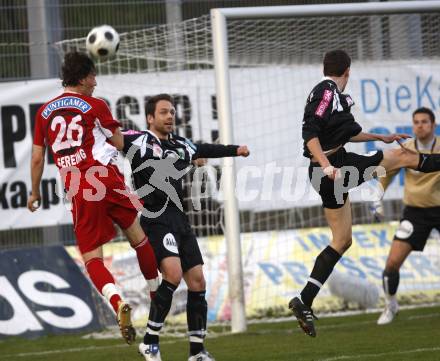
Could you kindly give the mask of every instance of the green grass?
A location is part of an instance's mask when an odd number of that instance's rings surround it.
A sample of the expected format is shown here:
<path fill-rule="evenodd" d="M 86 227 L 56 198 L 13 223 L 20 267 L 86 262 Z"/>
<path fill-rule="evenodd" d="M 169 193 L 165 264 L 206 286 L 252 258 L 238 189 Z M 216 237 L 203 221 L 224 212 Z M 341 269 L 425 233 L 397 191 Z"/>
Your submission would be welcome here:
<path fill-rule="evenodd" d="M 247 333 L 222 336 L 216 329 L 213 333 L 217 337 L 209 337 L 206 343 L 208 349 L 218 361 L 284 361 L 302 360 L 306 361 L 367 360 L 408 361 L 421 360 L 425 361 L 440 360 L 440 307 L 432 307 L 401 311 L 394 323 L 380 327 L 375 324 L 378 314 L 369 314 L 346 317 L 324 318 L 316 322 L 318 336 L 314 338 L 307 337 L 297 327 L 296 321 L 249 325 Z M 137 346 L 128 346 L 118 339 L 86 339 L 79 336 L 51 336 L 34 340 L 8 339 L 0 342 L 0 360 L 59 361 L 106 361 L 143 360 L 137 353 Z M 162 337 L 161 342 L 161 353 L 164 361 L 178 361 L 187 360 L 187 341 L 183 338 Z"/>

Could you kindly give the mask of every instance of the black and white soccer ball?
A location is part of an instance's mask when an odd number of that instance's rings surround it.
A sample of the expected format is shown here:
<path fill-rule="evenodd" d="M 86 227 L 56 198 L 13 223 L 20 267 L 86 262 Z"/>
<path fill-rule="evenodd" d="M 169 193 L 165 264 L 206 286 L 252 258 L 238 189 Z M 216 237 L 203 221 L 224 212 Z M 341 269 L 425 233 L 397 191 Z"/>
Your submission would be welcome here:
<path fill-rule="evenodd" d="M 86 46 L 87 50 L 92 57 L 96 60 L 101 60 L 103 61 L 108 59 L 114 57 L 119 48 L 119 44 L 120 40 L 119 35 L 114 28 L 108 25 L 103 25 L 93 28 L 88 34 L 86 40 Z"/>

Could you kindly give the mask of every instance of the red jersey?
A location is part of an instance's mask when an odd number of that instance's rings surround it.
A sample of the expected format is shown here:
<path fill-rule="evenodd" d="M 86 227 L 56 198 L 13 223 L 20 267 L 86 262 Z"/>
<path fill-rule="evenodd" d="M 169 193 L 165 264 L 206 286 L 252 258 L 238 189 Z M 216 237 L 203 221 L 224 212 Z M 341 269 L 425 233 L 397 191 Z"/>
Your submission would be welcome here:
<path fill-rule="evenodd" d="M 100 99 L 76 93 L 65 92 L 42 106 L 37 113 L 36 117 L 34 137 L 34 145 L 47 146 L 52 150 L 55 162 L 59 169 L 69 167 L 77 167 L 82 173 L 94 165 L 108 165 L 112 159 L 116 157 L 118 153 L 117 149 L 107 141 L 120 125 L 118 121 L 114 119 L 106 103 Z"/>

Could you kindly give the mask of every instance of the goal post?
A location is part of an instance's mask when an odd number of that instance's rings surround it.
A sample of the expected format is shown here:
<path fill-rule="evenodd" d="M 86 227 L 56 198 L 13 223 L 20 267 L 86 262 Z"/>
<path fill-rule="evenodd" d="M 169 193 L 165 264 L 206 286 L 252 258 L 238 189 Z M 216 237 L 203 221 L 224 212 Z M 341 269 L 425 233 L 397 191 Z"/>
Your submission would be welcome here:
<path fill-rule="evenodd" d="M 219 120 L 219 131 L 220 139 L 223 144 L 234 144 L 231 91 L 229 67 L 228 30 L 228 20 L 237 19 L 302 17 L 334 16 L 404 14 L 432 12 L 440 10 L 440 1 L 397 1 L 395 2 L 378 2 L 347 4 L 302 5 L 257 7 L 223 8 L 211 9 L 211 16 L 212 35 L 215 70 L 217 103 Z M 225 234 L 227 242 L 229 281 L 229 288 L 231 303 L 231 323 L 232 332 L 240 332 L 246 330 L 244 286 L 243 280 L 238 203 L 234 195 L 225 200 Z M 235 182 L 234 161 L 227 157 L 223 162 L 224 191 L 231 195 L 235 194 Z"/>
<path fill-rule="evenodd" d="M 222 162 L 223 192 L 229 196 L 224 199 L 225 225 L 225 234 L 227 246 L 227 252 L 229 280 L 229 296 L 231 304 L 231 330 L 233 333 L 238 332 L 244 332 L 246 329 L 246 317 L 244 287 L 242 264 L 239 215 L 238 204 L 236 197 L 235 186 L 235 166 L 233 158 L 224 158 Z M 229 67 L 227 45 L 226 19 L 217 8 L 211 11 L 212 28 L 219 31 L 213 31 L 213 43 L 216 80 L 217 108 L 219 120 L 219 130 L 220 142 L 223 144 L 234 144 L 234 140 L 232 124 L 232 114 L 230 85 L 229 78 Z"/>

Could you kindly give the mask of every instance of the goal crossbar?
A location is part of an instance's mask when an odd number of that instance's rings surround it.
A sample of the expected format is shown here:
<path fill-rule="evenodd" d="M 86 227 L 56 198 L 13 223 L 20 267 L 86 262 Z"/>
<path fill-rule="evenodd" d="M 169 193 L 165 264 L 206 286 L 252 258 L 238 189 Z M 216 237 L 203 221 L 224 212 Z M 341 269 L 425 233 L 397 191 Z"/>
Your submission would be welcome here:
<path fill-rule="evenodd" d="M 440 1 L 434 0 L 432 1 L 407 1 L 385 2 L 377 2 L 342 4 L 299 5 L 275 6 L 224 8 L 211 9 L 211 15 L 219 13 L 229 19 L 246 18 L 269 18 L 282 17 L 305 16 L 317 16 L 321 15 L 336 16 L 386 14 L 422 13 L 440 9 Z"/>

